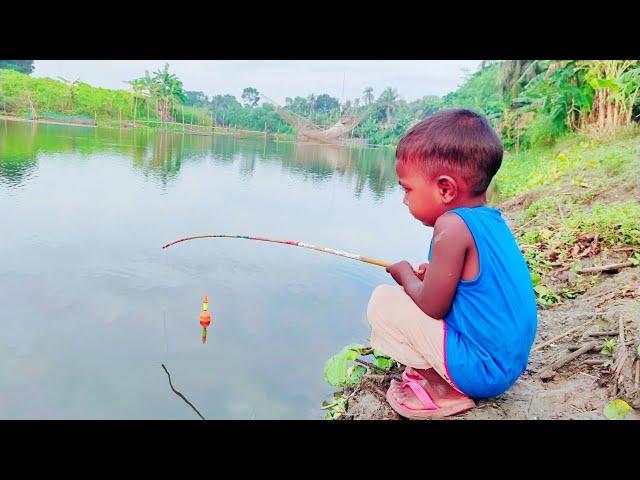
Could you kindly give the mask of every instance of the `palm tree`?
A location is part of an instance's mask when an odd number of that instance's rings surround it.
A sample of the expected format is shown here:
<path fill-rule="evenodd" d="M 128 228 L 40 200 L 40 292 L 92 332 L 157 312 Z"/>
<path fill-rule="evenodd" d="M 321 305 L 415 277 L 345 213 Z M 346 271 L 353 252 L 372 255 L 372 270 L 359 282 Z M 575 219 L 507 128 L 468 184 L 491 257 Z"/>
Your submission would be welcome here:
<path fill-rule="evenodd" d="M 372 102 L 373 104 L 374 97 L 373 92 L 373 88 L 369 86 L 363 91 L 363 99 L 368 107 Z"/>
<path fill-rule="evenodd" d="M 315 95 L 313 93 L 308 96 L 309 110 L 309 116 L 311 116 L 312 112 L 313 111 L 315 107 L 315 103 L 316 99 Z"/>
<path fill-rule="evenodd" d="M 396 89 L 389 87 L 382 92 L 379 98 L 379 100 L 384 106 L 386 110 L 386 120 L 387 126 L 391 124 L 392 116 L 392 112 L 395 112 L 397 104 L 398 98 L 399 98 Z"/>
<path fill-rule="evenodd" d="M 133 118 L 135 122 L 137 115 L 137 102 L 138 98 L 146 99 L 145 90 L 145 84 L 144 79 L 136 79 L 134 80 L 124 82 L 131 85 L 132 90 L 133 108 Z"/>

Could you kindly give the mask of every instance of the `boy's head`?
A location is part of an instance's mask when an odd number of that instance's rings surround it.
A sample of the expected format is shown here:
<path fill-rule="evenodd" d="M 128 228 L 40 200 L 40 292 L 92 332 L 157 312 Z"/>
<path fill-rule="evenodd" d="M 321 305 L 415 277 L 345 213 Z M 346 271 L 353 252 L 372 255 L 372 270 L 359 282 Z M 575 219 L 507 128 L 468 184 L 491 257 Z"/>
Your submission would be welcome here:
<path fill-rule="evenodd" d="M 485 193 L 493 177 L 500 167 L 503 154 L 503 146 L 498 134 L 493 130 L 484 116 L 466 109 L 450 109 L 437 112 L 411 128 L 399 142 L 396 152 L 396 169 L 401 186 L 405 189 L 404 203 L 408 206 L 413 216 L 425 224 L 432 227 L 439 216 L 451 209 L 464 206 L 472 206 L 485 201 Z"/>

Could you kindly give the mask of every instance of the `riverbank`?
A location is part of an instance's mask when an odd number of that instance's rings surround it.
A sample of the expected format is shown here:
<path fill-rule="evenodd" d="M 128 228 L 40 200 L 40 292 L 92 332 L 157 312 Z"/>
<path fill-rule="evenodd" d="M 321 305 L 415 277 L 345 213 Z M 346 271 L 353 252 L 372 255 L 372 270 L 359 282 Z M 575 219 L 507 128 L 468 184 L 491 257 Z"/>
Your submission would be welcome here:
<path fill-rule="evenodd" d="M 217 134 L 242 137 L 244 136 L 265 137 L 276 141 L 295 142 L 295 138 L 293 135 L 273 133 L 268 133 L 261 131 L 256 131 L 215 126 L 203 126 L 184 124 L 173 122 L 150 122 L 148 123 L 140 121 L 105 121 L 92 124 L 60 121 L 47 118 L 31 118 L 4 114 L 0 114 L 0 120 L 5 120 L 30 123 L 60 125 L 94 128 L 98 127 L 111 128 L 139 128 L 197 135 L 210 136 Z"/>
<path fill-rule="evenodd" d="M 604 419 L 603 409 L 612 399 L 622 399 L 635 408 L 626 418 L 640 418 L 640 274 L 640 159 L 638 152 L 640 136 L 633 132 L 618 138 L 599 141 L 585 137 L 573 136 L 552 147 L 507 156 L 495 181 L 500 197 L 494 204 L 501 211 L 513 230 L 531 270 L 539 306 L 538 332 L 527 369 L 513 387 L 497 398 L 480 401 L 477 408 L 454 418 L 465 419 Z M 402 370 L 393 372 L 369 371 L 355 387 L 346 388 L 342 394 L 349 399 L 343 419 L 399 419 L 398 415 L 389 407 L 384 396 L 391 379 Z"/>

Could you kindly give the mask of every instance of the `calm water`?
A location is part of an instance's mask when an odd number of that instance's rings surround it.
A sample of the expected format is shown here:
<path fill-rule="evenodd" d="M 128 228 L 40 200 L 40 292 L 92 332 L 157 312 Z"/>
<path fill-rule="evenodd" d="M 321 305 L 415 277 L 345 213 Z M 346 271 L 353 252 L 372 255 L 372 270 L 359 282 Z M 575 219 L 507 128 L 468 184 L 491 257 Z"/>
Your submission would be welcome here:
<path fill-rule="evenodd" d="M 188 235 L 211 232 L 258 235 L 316 243 L 390 261 L 406 258 L 416 264 L 423 261 L 430 232 L 408 215 L 395 174 L 392 151 L 267 142 L 263 138 L 210 137 L 0 121 L 0 419 L 198 419 L 190 407 L 171 391 L 161 364 L 166 364 L 175 386 L 209 419 L 321 419 L 321 401 L 335 389 L 324 382 L 323 363 L 349 341 L 367 344 L 366 304 L 375 285 L 394 281 L 379 267 L 301 248 L 231 239 L 197 240 L 161 250 L 163 243 Z M 208 295 L 213 319 L 205 346 L 200 341 L 199 311 L 204 294 Z"/>

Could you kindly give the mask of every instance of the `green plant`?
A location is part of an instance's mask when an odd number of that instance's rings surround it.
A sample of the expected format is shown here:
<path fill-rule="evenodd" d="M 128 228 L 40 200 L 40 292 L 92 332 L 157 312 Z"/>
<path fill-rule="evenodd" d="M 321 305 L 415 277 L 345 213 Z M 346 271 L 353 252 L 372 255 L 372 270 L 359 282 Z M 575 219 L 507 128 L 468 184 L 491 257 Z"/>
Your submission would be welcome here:
<path fill-rule="evenodd" d="M 331 385 L 341 387 L 348 385 L 354 385 L 358 383 L 362 375 L 366 372 L 366 368 L 362 365 L 354 365 L 352 364 L 357 358 L 363 346 L 355 343 L 344 347 L 341 351 L 332 357 L 325 363 L 324 370 L 325 380 Z"/>
<path fill-rule="evenodd" d="M 383 370 L 390 370 L 395 366 L 396 362 L 392 359 L 381 352 L 377 350 L 373 350 L 373 354 L 375 358 L 374 365 L 379 368 Z"/>
<path fill-rule="evenodd" d="M 559 302 L 559 297 L 546 286 L 541 284 L 539 284 L 534 287 L 534 289 L 537 295 L 537 301 L 542 305 L 549 305 L 554 304 Z"/>
<path fill-rule="evenodd" d="M 327 410 L 324 419 L 331 420 L 337 420 L 346 414 L 348 403 L 349 398 L 344 395 L 342 391 L 338 391 L 333 394 L 333 401 L 331 402 L 323 401 L 322 408 L 323 409 Z"/>
<path fill-rule="evenodd" d="M 600 353 L 607 355 L 612 355 L 616 345 L 616 340 L 614 339 L 608 339 L 604 344 L 602 348 Z"/>
<path fill-rule="evenodd" d="M 631 406 L 623 400 L 619 399 L 614 399 L 607 404 L 604 409 L 604 415 L 607 419 L 612 420 L 621 420 L 625 418 L 628 413 L 632 410 Z"/>

